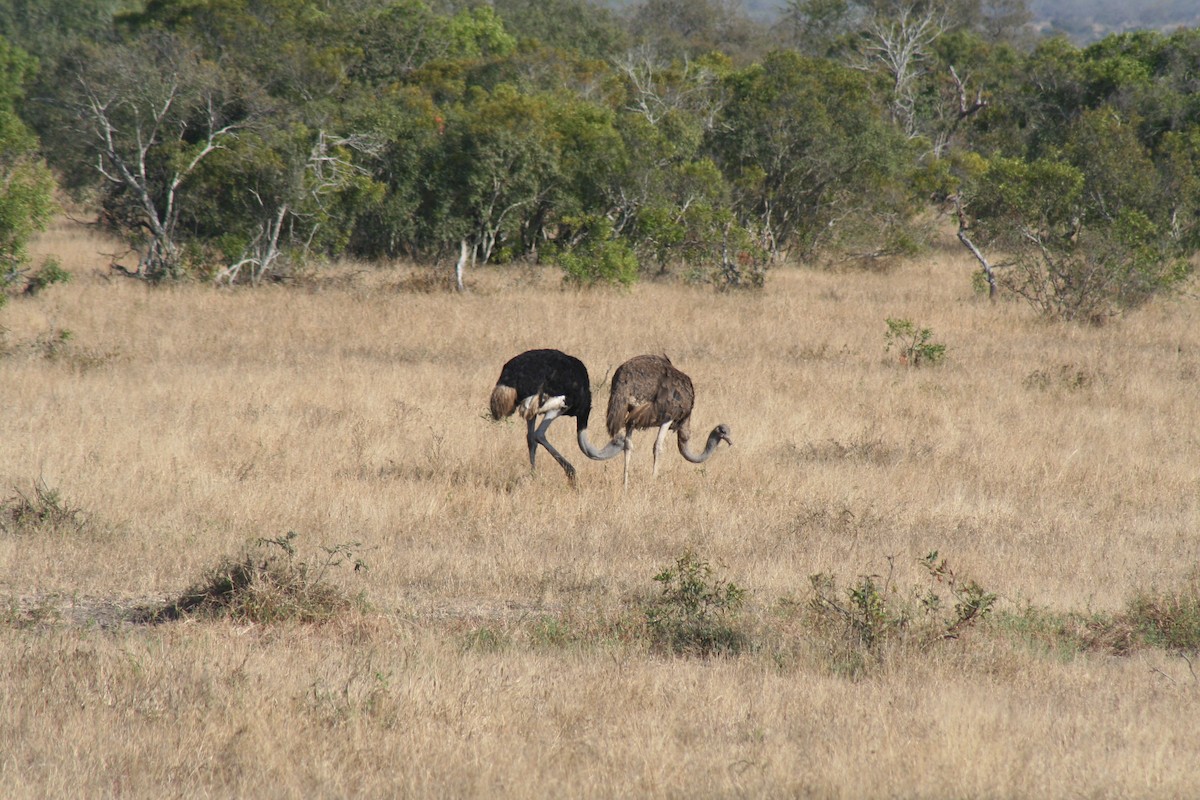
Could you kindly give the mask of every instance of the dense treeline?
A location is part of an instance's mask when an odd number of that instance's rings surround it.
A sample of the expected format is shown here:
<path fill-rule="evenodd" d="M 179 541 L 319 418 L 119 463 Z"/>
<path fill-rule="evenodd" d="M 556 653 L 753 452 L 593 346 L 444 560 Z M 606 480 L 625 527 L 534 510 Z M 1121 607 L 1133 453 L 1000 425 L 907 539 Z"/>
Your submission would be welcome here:
<path fill-rule="evenodd" d="M 406 258 L 459 266 L 525 260 L 556 262 L 573 282 L 633 282 L 642 273 L 672 270 L 725 287 L 761 285 L 766 268 L 782 259 L 874 258 L 921 248 L 932 213 L 950 213 L 994 290 L 1015 291 L 1047 314 L 1099 320 L 1181 280 L 1200 241 L 1200 31 L 1123 34 L 1080 49 L 1059 38 L 1032 42 L 1025 0 L 787 0 L 770 29 L 741 15 L 723 0 L 645 0 L 617 11 L 583 0 L 496 0 L 492 3 L 421 0 L 164 0 L 125 2 L 0 0 L 0 160 L 6 194 L 0 197 L 0 240 L 14 276 L 23 266 L 19 238 L 47 212 L 31 200 L 45 194 L 49 165 L 64 188 L 96 205 L 103 220 L 138 249 L 138 276 L 155 280 L 197 275 L 227 282 L 256 282 L 303 261 L 345 253 L 365 259 Z"/>

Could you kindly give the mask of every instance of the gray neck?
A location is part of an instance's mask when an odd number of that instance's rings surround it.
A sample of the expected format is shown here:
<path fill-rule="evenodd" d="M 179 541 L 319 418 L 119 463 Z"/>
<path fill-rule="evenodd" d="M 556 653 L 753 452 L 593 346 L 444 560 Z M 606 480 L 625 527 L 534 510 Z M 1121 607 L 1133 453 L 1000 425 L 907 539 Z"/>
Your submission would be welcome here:
<path fill-rule="evenodd" d="M 589 458 L 595 460 L 608 460 L 623 452 L 624 448 L 624 434 L 618 434 L 600 450 L 596 450 L 589 441 L 586 428 L 581 426 L 578 430 L 577 438 L 580 449 Z"/>
<path fill-rule="evenodd" d="M 697 464 L 702 463 L 709 459 L 721 441 L 721 437 L 718 429 L 714 429 L 710 434 L 707 440 L 706 446 L 703 452 L 695 454 L 690 451 L 689 443 L 681 437 L 677 438 L 679 452 L 687 461 Z"/>

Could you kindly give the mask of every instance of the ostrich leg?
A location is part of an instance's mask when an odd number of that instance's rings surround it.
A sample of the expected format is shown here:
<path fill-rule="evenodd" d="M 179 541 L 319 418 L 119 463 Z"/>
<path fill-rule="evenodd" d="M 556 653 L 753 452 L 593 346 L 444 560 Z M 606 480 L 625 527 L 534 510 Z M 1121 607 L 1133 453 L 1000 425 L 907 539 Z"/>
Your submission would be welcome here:
<path fill-rule="evenodd" d="M 629 481 L 629 471 L 631 459 L 633 451 L 632 441 L 632 437 L 627 434 L 624 446 L 624 486 L 623 491 L 627 492 Z"/>
<path fill-rule="evenodd" d="M 532 441 L 530 448 L 530 459 L 532 468 L 537 445 L 541 444 L 559 464 L 564 470 L 570 483 L 575 486 L 576 476 L 576 470 L 549 442 L 545 434 L 550 425 L 558 415 L 557 410 L 547 413 L 541 424 L 535 429 L 532 421 L 529 422 L 529 430 Z"/>
<path fill-rule="evenodd" d="M 671 425 L 671 421 L 667 421 L 660 426 L 654 447 L 653 469 L 652 476 L 657 477 L 659 461 L 663 448 L 665 438 Z"/>
<path fill-rule="evenodd" d="M 536 432 L 535 420 L 532 418 L 527 419 L 527 442 L 529 453 L 529 458 L 531 466 L 531 471 L 536 466 L 535 462 L 538 443 Z"/>

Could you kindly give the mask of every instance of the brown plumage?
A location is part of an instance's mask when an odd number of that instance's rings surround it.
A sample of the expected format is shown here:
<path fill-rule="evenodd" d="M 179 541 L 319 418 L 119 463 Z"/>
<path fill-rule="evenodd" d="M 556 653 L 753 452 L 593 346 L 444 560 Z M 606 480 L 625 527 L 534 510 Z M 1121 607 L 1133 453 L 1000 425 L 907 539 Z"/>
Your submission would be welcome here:
<path fill-rule="evenodd" d="M 732 445 L 729 428 L 722 423 L 710 432 L 704 452 L 693 454 L 689 448 L 691 415 L 695 396 L 693 384 L 687 375 L 673 366 L 665 355 L 641 355 L 624 362 L 613 375 L 606 420 L 609 434 L 615 438 L 621 431 L 625 432 L 625 484 L 627 488 L 630 458 L 632 451 L 631 436 L 634 429 L 658 428 L 659 432 L 655 442 L 653 473 L 656 477 L 664 438 L 668 430 L 676 430 L 679 453 L 691 463 L 704 463 L 722 440 Z"/>

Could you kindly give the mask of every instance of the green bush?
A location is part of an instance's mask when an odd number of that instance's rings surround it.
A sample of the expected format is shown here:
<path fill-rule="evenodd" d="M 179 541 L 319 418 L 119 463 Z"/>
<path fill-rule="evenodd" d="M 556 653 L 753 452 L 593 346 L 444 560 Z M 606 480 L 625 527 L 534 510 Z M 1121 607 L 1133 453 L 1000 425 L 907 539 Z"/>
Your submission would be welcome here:
<path fill-rule="evenodd" d="M 892 558 L 887 576 L 863 575 L 851 586 L 841 589 L 833 576 L 823 573 L 810 576 L 812 595 L 809 604 L 815 633 L 825 635 L 833 670 L 854 677 L 861 675 L 870 665 L 881 661 L 889 645 L 909 645 L 924 650 L 939 642 L 955 639 L 990 615 L 998 597 L 974 581 L 960 578 L 934 550 L 919 561 L 930 577 L 931 586 L 924 590 L 917 586 L 908 594 L 901 593 L 892 580 Z"/>
<path fill-rule="evenodd" d="M 644 611 L 654 645 L 677 654 L 692 654 L 705 656 L 717 654 L 736 654 L 746 647 L 749 638 L 739 627 L 737 618 L 745 600 L 746 590 L 716 575 L 712 566 L 689 550 L 677 559 L 674 566 L 663 569 L 653 579 L 661 585 L 660 594 Z"/>
<path fill-rule="evenodd" d="M 639 267 L 637 257 L 629 243 L 614 235 L 612 223 L 601 217 L 590 217 L 580 225 L 581 235 L 577 244 L 564 247 L 554 256 L 554 260 L 565 272 L 564 278 L 569 283 L 581 286 L 591 286 L 602 284 L 630 286 L 637 281 Z"/>
<path fill-rule="evenodd" d="M 932 342 L 933 332 L 928 328 L 918 328 L 911 320 L 888 318 L 886 322 L 888 329 L 885 335 L 885 352 L 891 352 L 894 346 L 898 351 L 901 363 L 915 368 L 924 364 L 936 365 L 944 359 L 946 352 L 946 345 Z"/>
<path fill-rule="evenodd" d="M 56 283 L 68 283 L 72 275 L 61 267 L 61 262 L 54 258 L 48 258 L 39 270 L 27 278 L 23 293 L 29 296 L 35 295 L 47 287 Z"/>

